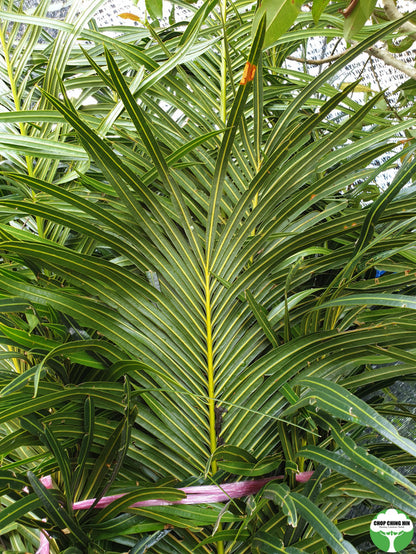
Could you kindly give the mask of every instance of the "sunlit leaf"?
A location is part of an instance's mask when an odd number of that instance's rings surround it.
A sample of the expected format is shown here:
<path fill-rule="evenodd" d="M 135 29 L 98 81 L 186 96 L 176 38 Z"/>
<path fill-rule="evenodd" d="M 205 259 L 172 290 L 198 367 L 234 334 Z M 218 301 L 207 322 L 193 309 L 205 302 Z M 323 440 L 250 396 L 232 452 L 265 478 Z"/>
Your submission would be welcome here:
<path fill-rule="evenodd" d="M 263 0 L 256 14 L 253 24 L 253 33 L 255 32 L 263 16 L 266 15 L 266 31 L 264 43 L 264 48 L 266 48 L 273 44 L 282 34 L 286 32 L 295 21 L 302 5 L 301 0 Z"/>

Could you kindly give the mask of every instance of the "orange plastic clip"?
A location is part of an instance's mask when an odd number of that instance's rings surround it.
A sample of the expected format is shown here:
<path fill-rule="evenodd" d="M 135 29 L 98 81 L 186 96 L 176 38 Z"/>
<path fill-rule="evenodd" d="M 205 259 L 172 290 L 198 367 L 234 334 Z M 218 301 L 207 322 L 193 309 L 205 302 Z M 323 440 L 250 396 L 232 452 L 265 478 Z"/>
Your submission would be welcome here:
<path fill-rule="evenodd" d="M 118 15 L 120 18 L 127 19 L 134 21 L 141 22 L 140 18 L 136 15 L 131 13 L 122 13 Z"/>
<path fill-rule="evenodd" d="M 245 65 L 241 81 L 240 80 L 240 85 L 245 85 L 249 82 L 253 80 L 257 69 L 256 65 L 252 64 L 248 61 L 247 61 Z"/>

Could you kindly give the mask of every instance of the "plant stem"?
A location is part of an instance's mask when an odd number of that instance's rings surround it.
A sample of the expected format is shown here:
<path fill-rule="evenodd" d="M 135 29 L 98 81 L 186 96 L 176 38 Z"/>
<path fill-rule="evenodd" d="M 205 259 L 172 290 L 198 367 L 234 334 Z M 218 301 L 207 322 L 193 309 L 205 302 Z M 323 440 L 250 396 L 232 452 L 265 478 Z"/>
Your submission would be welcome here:
<path fill-rule="evenodd" d="M 205 297 L 206 319 L 207 345 L 207 366 L 208 388 L 209 423 L 210 452 L 212 456 L 216 450 L 217 444 L 215 406 L 214 369 L 213 352 L 213 347 L 211 301 L 211 279 L 209 267 L 209 263 L 208 261 L 205 270 Z M 222 541 L 217 542 L 217 554 L 224 554 L 224 545 Z M 212 459 L 211 464 L 211 474 L 214 475 L 218 469 L 216 461 Z M 221 522 L 218 526 L 218 531 L 222 530 Z"/>
<path fill-rule="evenodd" d="M 215 405 L 214 400 L 215 396 L 214 385 L 214 374 L 212 344 L 211 311 L 210 298 L 210 280 L 209 265 L 207 262 L 206 273 L 206 289 L 207 309 L 209 306 L 209 312 L 207 311 L 207 327 L 208 361 L 209 389 L 209 403 L 211 454 L 215 451 L 217 443 L 215 424 Z M 221 68 L 220 97 L 220 117 L 222 122 L 226 125 L 227 117 L 227 59 L 226 30 L 227 0 L 220 0 L 220 14 L 223 31 L 223 40 L 221 46 Z M 224 543 L 221 541 L 217 543 L 217 554 L 224 554 Z M 217 464 L 214 460 L 211 464 L 211 469 L 213 474 L 217 471 Z M 218 531 L 222 530 L 221 522 L 218 527 Z M 209 327 L 208 324 L 208 316 L 209 318 Z"/>
<path fill-rule="evenodd" d="M 227 93 L 226 95 L 227 87 L 227 62 L 226 39 L 226 15 L 227 11 L 226 6 L 226 0 L 220 0 L 221 20 L 223 31 L 223 39 L 221 49 L 221 82 L 220 115 L 221 119 L 225 124 L 226 118 L 227 108 L 226 103 Z"/>
<path fill-rule="evenodd" d="M 217 441 L 215 425 L 215 405 L 214 374 L 213 351 L 212 323 L 211 308 L 210 274 L 208 268 L 206 268 L 205 277 L 205 292 L 206 322 L 207 344 L 207 367 L 208 389 L 209 424 L 209 429 L 210 451 L 212 455 L 215 452 Z M 212 475 L 217 471 L 217 465 L 215 461 L 212 461 L 211 466 Z"/>

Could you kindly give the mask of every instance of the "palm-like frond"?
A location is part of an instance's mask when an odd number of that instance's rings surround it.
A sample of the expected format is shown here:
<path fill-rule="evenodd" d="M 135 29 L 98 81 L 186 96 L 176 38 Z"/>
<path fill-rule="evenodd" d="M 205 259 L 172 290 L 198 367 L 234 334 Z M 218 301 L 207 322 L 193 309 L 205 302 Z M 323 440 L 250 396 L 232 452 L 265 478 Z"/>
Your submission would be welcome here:
<path fill-rule="evenodd" d="M 399 134 L 415 123 L 408 120 L 393 125 L 380 107 L 377 94 L 361 107 L 348 98 L 355 84 L 339 92 L 326 83 L 346 61 L 340 61 L 292 97 L 292 85 L 261 51 L 264 29 L 260 26 L 251 46 L 239 40 L 251 17 L 245 2 L 238 3 L 225 37 L 228 55 L 227 123 L 221 119 L 222 91 L 218 75 L 225 51 L 216 45 L 223 31 L 212 1 L 201 6 L 183 34 L 160 35 L 155 44 L 136 29 L 116 38 L 81 28 L 91 13 L 54 24 L 62 30 L 42 79 L 43 96 L 0 116 L 3 143 L 10 147 L 1 206 L 2 255 L 0 336 L 4 350 L 0 420 L 8 434 L 0 442 L 0 452 L 6 459 L 0 481 L 4 495 L 2 524 L 46 529 L 54 539 L 56 550 L 88 544 L 99 551 L 118 551 L 127 545 L 135 551 L 190 552 L 194 549 L 242 552 L 317 551 L 327 545 L 337 552 L 357 551 L 342 535 L 362 537 L 369 518 L 345 519 L 352 505 L 361 501 L 357 482 L 374 504 L 391 504 L 413 515 L 414 483 L 391 466 L 391 450 L 381 453 L 362 431 L 365 427 L 386 439 L 405 465 L 416 449 L 382 414 L 384 408 L 364 401 L 369 382 L 378 390 L 402 376 L 411 379 L 414 373 L 413 256 L 414 203 L 412 191 L 399 193 L 416 171 L 411 148 L 395 182 L 371 207 L 361 207 L 360 199 L 377 172 L 369 163 L 396 146 Z M 145 499 L 181 500 L 178 485 L 222 483 L 284 472 L 287 484 L 269 484 L 256 499 L 209 505 L 128 506 Z M 130 494 L 102 511 L 72 512 L 72 502 L 91 496 L 102 497 L 109 492 Z M 347 60 L 399 26 L 394 22 L 363 41 Z M 47 491 L 38 478 L 53 473 L 60 491 Z M 31 20 L 34 46 L 45 14 L 40 11 Z M 74 43 L 77 31 L 89 43 L 85 57 Z M 77 101 L 67 97 L 70 86 L 82 86 L 84 93 Z M 315 470 L 309 483 L 297 483 L 295 473 Z M 33 108 L 42 107 L 39 127 L 33 126 Z M 377 365 L 396 361 L 404 364 L 388 370 Z M 98 103 L 84 107 L 82 101 L 88 93 Z M 389 271 L 375 281 L 374 268 Z M 51 155 L 46 149 L 65 136 Z M 52 63 L 59 67 L 60 81 L 51 70 Z M 11 154 L 23 144 L 25 156 Z M 28 496 L 21 490 L 28 484 L 33 492 Z M 381 170 L 396 163 L 398 153 Z M 272 95 L 282 101 L 275 110 Z M 338 109 L 341 122 L 330 117 Z"/>

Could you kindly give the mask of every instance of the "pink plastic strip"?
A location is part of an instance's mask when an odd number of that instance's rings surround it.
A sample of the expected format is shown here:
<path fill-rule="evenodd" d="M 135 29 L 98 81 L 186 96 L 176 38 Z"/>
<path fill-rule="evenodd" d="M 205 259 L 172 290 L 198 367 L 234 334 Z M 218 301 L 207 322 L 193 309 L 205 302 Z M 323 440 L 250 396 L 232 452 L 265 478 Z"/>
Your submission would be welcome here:
<path fill-rule="evenodd" d="M 40 539 L 39 548 L 36 552 L 36 554 L 50 554 L 49 536 L 46 531 L 42 530 L 40 535 Z M 53 482 L 51 476 L 47 476 L 39 478 L 41 482 L 45 487 L 45 488 L 49 489 L 53 488 Z"/>
<path fill-rule="evenodd" d="M 177 489 L 185 493 L 186 497 L 180 500 L 173 502 L 157 499 L 142 501 L 133 504 L 129 507 L 161 506 L 179 504 L 207 504 L 226 501 L 230 499 L 238 498 L 257 493 L 266 484 L 274 480 L 283 479 L 283 475 L 263 479 L 247 481 L 241 481 L 233 483 L 227 483 L 220 485 L 209 485 L 185 487 Z M 48 536 L 46 532 L 41 531 L 40 546 L 35 554 L 50 554 Z M 126 495 L 119 494 L 101 498 L 94 507 L 97 508 L 104 508 L 116 500 Z M 73 510 L 89 509 L 94 503 L 96 499 L 87 499 L 89 500 L 80 501 L 73 504 Z M 296 473 L 296 481 L 300 483 L 306 483 L 311 477 L 314 471 Z M 49 489 L 53 487 L 53 481 L 49 475 L 40 479 L 44 486 Z"/>
<path fill-rule="evenodd" d="M 156 499 L 142 501 L 132 504 L 133 507 L 158 506 L 180 504 L 204 504 L 216 502 L 221 502 L 257 493 L 264 485 L 273 480 L 279 479 L 283 479 L 284 475 L 249 481 L 242 481 L 234 483 L 227 483 L 219 486 L 214 485 L 197 486 L 178 488 L 187 495 L 186 498 L 176 501 L 168 501 Z M 123 497 L 124 493 L 101 498 L 94 507 L 97 508 L 104 508 L 116 500 Z M 89 500 L 80 501 L 73 504 L 73 510 L 89 509 L 94 503 L 96 499 L 87 499 Z M 296 481 L 302 483 L 307 482 L 313 473 L 311 470 L 310 472 L 301 472 L 296 475 Z"/>
<path fill-rule="evenodd" d="M 41 532 L 40 539 L 39 548 L 36 552 L 36 554 L 50 554 L 50 548 L 49 543 L 48 536 L 46 532 L 42 530 Z"/>

